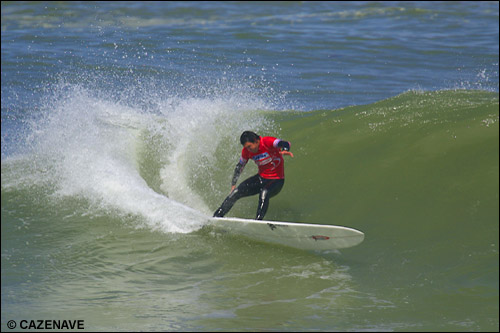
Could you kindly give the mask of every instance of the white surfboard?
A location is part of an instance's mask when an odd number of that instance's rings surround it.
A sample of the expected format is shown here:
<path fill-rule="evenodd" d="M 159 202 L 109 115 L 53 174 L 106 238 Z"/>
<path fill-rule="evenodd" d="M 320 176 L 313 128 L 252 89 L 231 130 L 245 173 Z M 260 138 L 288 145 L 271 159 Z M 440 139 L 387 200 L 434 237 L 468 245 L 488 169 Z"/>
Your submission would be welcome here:
<path fill-rule="evenodd" d="M 236 218 L 211 218 L 209 222 L 214 228 L 230 234 L 242 235 L 255 240 L 278 244 L 306 250 L 330 250 L 350 247 L 360 244 L 364 239 L 364 233 L 358 230 L 341 226 L 325 225 L 301 223 L 256 220 Z"/>

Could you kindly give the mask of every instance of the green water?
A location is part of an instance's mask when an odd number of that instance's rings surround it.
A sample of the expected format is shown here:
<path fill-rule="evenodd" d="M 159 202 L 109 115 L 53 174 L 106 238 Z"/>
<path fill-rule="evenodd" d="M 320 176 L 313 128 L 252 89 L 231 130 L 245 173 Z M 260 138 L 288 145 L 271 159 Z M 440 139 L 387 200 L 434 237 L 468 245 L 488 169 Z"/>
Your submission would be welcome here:
<path fill-rule="evenodd" d="M 146 117 L 99 127 L 105 137 L 82 143 L 81 152 L 70 142 L 56 148 L 37 148 L 40 156 L 27 155 L 2 160 L 2 330 L 7 320 L 40 319 L 85 319 L 85 330 L 108 330 L 295 331 L 299 330 L 452 331 L 498 331 L 499 291 L 498 259 L 499 215 L 499 164 L 498 93 L 460 91 L 410 92 L 369 105 L 308 112 L 251 111 L 238 120 L 245 127 L 255 120 L 261 135 L 277 135 L 291 142 L 295 158 L 286 158 L 286 184 L 280 195 L 272 199 L 266 219 L 344 225 L 363 230 L 366 241 L 354 248 L 323 253 L 312 253 L 199 230 L 199 217 L 169 201 L 178 201 L 209 215 L 229 191 L 229 181 L 240 149 L 234 133 L 224 132 L 230 127 L 217 122 L 205 132 L 196 129 L 186 134 L 184 146 L 154 131 L 156 124 L 164 130 L 170 120 Z M 251 218 L 256 208 L 256 197 L 238 201 L 230 215 Z M 212 133 L 221 137 L 212 145 L 198 146 L 200 136 L 213 137 Z M 90 151 L 92 159 L 84 166 L 70 158 Z M 50 133 L 67 131 L 67 123 L 53 120 Z M 176 180 L 168 179 L 165 166 L 180 168 Z M 124 181 L 119 188 L 114 182 L 109 163 Z M 162 153 L 179 153 L 174 165 Z M 255 165 L 249 165 L 241 179 L 256 172 Z M 199 201 L 184 201 L 186 191 Z M 215 119 L 231 118 L 224 112 L 214 115 Z M 108 137 L 121 138 L 109 144 Z"/>

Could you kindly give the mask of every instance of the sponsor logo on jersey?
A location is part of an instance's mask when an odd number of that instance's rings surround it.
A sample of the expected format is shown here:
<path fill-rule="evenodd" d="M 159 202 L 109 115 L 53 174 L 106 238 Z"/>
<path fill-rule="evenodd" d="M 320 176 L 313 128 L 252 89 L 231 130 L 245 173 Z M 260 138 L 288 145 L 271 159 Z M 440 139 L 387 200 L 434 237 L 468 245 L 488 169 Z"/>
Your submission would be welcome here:
<path fill-rule="evenodd" d="M 252 157 L 252 158 L 257 164 L 258 165 L 264 165 L 271 162 L 272 160 L 272 159 L 268 152 L 267 152 L 260 154 Z"/>

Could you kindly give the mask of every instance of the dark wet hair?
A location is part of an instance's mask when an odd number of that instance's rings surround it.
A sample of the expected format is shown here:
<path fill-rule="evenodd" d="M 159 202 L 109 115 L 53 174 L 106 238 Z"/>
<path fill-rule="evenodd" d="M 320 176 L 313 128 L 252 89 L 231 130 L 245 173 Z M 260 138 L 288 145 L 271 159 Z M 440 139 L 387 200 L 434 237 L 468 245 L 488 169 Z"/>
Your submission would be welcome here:
<path fill-rule="evenodd" d="M 261 138 L 255 133 L 250 131 L 246 131 L 244 132 L 243 132 L 240 138 L 240 141 L 243 146 L 246 142 L 250 142 L 254 143 Z"/>

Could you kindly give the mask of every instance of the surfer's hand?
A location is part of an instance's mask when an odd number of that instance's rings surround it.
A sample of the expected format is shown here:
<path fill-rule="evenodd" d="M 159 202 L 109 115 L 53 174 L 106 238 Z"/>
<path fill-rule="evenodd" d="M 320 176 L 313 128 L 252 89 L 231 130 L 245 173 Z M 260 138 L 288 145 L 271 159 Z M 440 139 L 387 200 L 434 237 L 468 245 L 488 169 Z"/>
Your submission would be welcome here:
<path fill-rule="evenodd" d="M 289 156 L 293 158 L 294 157 L 293 153 L 292 153 L 288 151 L 282 150 L 284 151 L 280 151 L 281 156 L 282 155 L 286 155 Z"/>
<path fill-rule="evenodd" d="M 235 190 L 236 186 L 237 185 L 233 185 L 232 187 L 231 185 L 231 189 L 230 193 L 231 193 Z"/>

